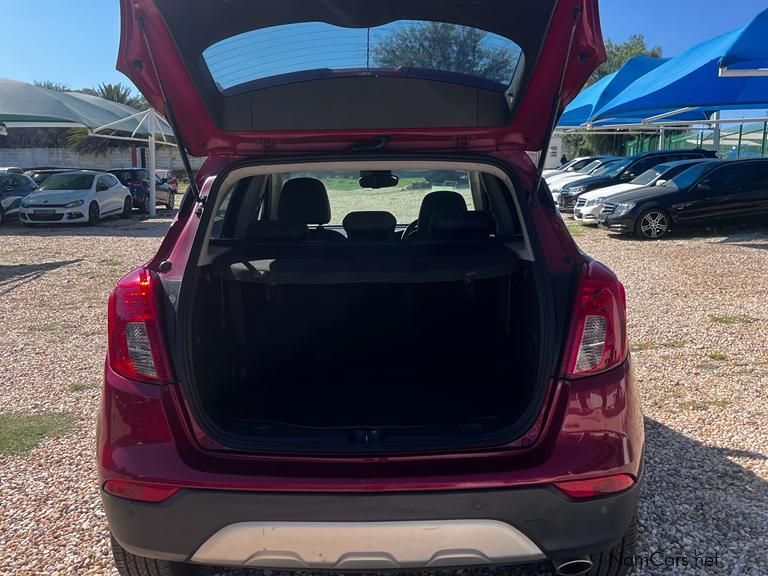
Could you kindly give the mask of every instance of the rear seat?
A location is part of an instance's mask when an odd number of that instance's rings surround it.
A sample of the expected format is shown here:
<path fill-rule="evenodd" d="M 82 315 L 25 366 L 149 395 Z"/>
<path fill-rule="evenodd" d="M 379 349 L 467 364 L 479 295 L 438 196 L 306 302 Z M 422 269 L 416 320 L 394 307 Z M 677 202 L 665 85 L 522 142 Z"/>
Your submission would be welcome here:
<path fill-rule="evenodd" d="M 465 212 L 442 212 L 434 214 L 430 221 L 428 239 L 432 241 L 441 241 L 460 242 L 489 240 L 496 232 L 497 228 L 494 218 L 490 213 L 483 211 L 469 211 Z"/>
<path fill-rule="evenodd" d="M 350 213 L 343 219 L 343 226 L 347 234 L 348 239 L 354 241 L 383 241 L 395 239 L 395 230 L 397 221 L 394 215 L 385 211 L 360 211 Z"/>

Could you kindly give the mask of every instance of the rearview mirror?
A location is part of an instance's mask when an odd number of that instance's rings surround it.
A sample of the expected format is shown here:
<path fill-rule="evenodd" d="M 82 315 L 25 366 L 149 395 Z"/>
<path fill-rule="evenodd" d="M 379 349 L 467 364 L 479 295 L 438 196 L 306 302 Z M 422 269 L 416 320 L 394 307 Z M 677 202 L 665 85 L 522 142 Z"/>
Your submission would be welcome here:
<path fill-rule="evenodd" d="M 378 189 L 394 187 L 399 184 L 399 177 L 393 174 L 389 171 L 366 171 L 361 173 L 359 180 L 359 187 L 371 189 Z"/>
<path fill-rule="evenodd" d="M 667 182 L 667 180 L 657 180 L 655 186 L 665 186 Z"/>

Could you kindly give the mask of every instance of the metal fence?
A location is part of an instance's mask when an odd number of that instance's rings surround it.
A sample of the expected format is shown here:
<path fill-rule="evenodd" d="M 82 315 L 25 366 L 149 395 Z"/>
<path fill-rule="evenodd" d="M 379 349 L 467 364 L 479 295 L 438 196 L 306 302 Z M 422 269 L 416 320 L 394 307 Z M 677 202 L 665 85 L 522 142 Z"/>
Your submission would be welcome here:
<path fill-rule="evenodd" d="M 725 125 L 721 126 L 719 146 L 717 150 L 718 154 L 721 158 L 741 158 L 768 157 L 768 121 L 760 123 L 756 123 Z M 664 140 L 660 148 L 659 134 L 640 135 L 626 142 L 624 148 L 624 154 L 629 155 L 662 149 L 677 149 L 698 147 L 710 150 L 715 150 L 715 132 L 711 129 L 695 129 L 683 131 L 668 131 L 664 136 Z"/>

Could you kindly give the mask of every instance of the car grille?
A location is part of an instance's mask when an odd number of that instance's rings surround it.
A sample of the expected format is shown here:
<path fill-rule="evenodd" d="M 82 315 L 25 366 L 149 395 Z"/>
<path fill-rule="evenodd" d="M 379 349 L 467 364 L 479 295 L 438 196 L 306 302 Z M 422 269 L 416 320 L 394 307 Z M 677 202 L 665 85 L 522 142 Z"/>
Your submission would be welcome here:
<path fill-rule="evenodd" d="M 569 210 L 574 208 L 576 200 L 575 198 L 569 196 L 565 196 L 561 195 L 559 199 L 559 206 L 561 210 Z"/>
<path fill-rule="evenodd" d="M 576 208 L 581 208 L 585 206 L 587 202 L 587 200 L 583 198 L 579 198 L 577 201 L 576 206 Z"/>
<path fill-rule="evenodd" d="M 602 209 L 601 214 L 605 215 L 609 215 L 614 213 L 617 205 L 612 203 L 604 203 Z"/>
<path fill-rule="evenodd" d="M 28 213 L 27 216 L 30 221 L 37 222 L 47 222 L 62 221 L 64 214 L 40 214 Z"/>

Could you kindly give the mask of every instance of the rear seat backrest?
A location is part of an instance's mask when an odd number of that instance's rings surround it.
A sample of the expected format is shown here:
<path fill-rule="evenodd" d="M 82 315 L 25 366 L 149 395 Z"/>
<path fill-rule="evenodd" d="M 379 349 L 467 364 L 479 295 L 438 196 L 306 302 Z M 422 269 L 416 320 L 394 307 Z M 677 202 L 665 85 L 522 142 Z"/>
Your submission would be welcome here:
<path fill-rule="evenodd" d="M 439 241 L 477 241 L 489 239 L 495 233 L 497 228 L 494 218 L 490 213 L 483 211 L 472 211 L 463 213 L 451 213 L 445 212 L 436 214 L 432 217 L 429 230 L 429 239 Z"/>
<path fill-rule="evenodd" d="M 329 223 L 331 219 L 331 208 L 326 188 L 322 181 L 314 178 L 303 177 L 289 180 L 283 185 L 278 204 L 278 221 L 291 222 L 317 226 L 317 229 L 310 230 L 310 238 L 323 241 L 332 241 L 343 240 L 344 236 L 337 231 L 324 229 L 322 226 Z"/>

